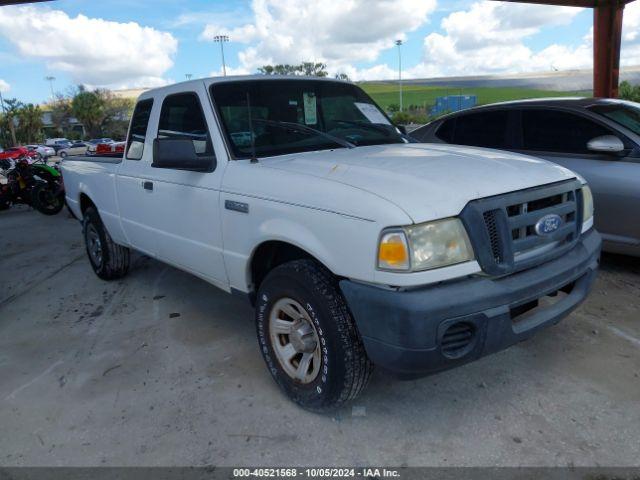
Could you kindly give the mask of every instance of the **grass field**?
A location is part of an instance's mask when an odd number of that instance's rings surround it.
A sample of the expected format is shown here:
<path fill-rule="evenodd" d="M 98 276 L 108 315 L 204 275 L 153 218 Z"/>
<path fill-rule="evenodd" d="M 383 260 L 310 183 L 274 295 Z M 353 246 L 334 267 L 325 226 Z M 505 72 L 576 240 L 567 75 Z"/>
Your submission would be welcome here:
<path fill-rule="evenodd" d="M 573 91 L 575 92 L 542 90 L 513 87 L 488 87 L 466 88 L 411 85 L 403 85 L 403 106 L 416 105 L 421 107 L 434 105 L 436 97 L 450 95 L 477 95 L 479 105 L 503 101 L 531 98 L 547 97 L 586 96 L 592 96 L 592 91 Z M 391 104 L 399 104 L 398 84 L 389 83 L 363 83 L 359 85 L 385 110 Z"/>

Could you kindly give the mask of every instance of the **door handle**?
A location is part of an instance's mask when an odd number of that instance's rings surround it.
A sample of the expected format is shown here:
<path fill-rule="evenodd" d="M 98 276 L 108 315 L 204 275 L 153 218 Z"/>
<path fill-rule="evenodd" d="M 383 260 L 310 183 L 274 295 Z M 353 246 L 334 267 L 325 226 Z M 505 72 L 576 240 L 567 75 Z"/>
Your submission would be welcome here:
<path fill-rule="evenodd" d="M 143 188 L 146 190 L 153 191 L 153 182 L 149 181 L 144 181 L 143 184 Z"/>

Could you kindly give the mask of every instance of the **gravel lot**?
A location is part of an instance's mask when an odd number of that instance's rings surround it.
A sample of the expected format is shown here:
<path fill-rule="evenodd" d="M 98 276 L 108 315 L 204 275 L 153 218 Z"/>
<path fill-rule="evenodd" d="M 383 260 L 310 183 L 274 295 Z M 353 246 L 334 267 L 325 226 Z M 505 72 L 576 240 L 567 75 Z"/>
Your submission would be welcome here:
<path fill-rule="evenodd" d="M 366 393 L 351 406 L 327 417 L 308 413 L 289 402 L 272 382 L 256 346 L 252 311 L 246 301 L 221 292 L 194 277 L 139 255 L 127 279 L 107 284 L 94 275 L 86 259 L 78 223 L 65 213 L 50 218 L 20 206 L 0 215 L 0 465 L 222 465 L 410 465 L 640 466 L 640 260 L 605 255 L 599 279 L 589 300 L 569 318 L 524 343 L 470 365 L 417 381 L 399 382 L 377 370 Z"/>

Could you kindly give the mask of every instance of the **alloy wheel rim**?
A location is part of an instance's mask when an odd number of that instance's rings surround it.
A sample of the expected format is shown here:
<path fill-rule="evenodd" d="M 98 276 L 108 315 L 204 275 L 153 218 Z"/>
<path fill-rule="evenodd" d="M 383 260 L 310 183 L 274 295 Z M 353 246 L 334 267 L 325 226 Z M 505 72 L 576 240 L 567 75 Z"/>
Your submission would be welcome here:
<path fill-rule="evenodd" d="M 319 374 L 321 365 L 321 353 L 319 337 L 315 325 L 306 310 L 295 300 L 286 297 L 278 300 L 271 309 L 269 321 L 269 330 L 272 346 L 279 363 L 288 376 L 299 383 L 306 384 L 313 382 Z"/>
<path fill-rule="evenodd" d="M 87 227 L 87 247 L 89 255 L 94 265 L 99 266 L 102 264 L 102 254 L 101 241 L 97 231 L 93 225 L 89 224 Z"/>

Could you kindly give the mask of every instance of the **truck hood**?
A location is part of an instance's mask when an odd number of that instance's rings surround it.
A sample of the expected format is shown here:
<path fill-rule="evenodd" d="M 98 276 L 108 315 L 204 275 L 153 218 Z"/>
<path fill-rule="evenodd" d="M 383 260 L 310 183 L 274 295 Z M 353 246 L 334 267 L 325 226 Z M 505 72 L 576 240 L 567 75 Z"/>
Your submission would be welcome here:
<path fill-rule="evenodd" d="M 481 198 L 575 178 L 576 174 L 561 166 L 536 158 L 492 149 L 434 144 L 392 144 L 302 153 L 265 159 L 261 162 L 264 166 L 322 178 L 354 187 L 381 197 L 398 206 L 416 223 L 457 215 L 469 201 Z"/>

